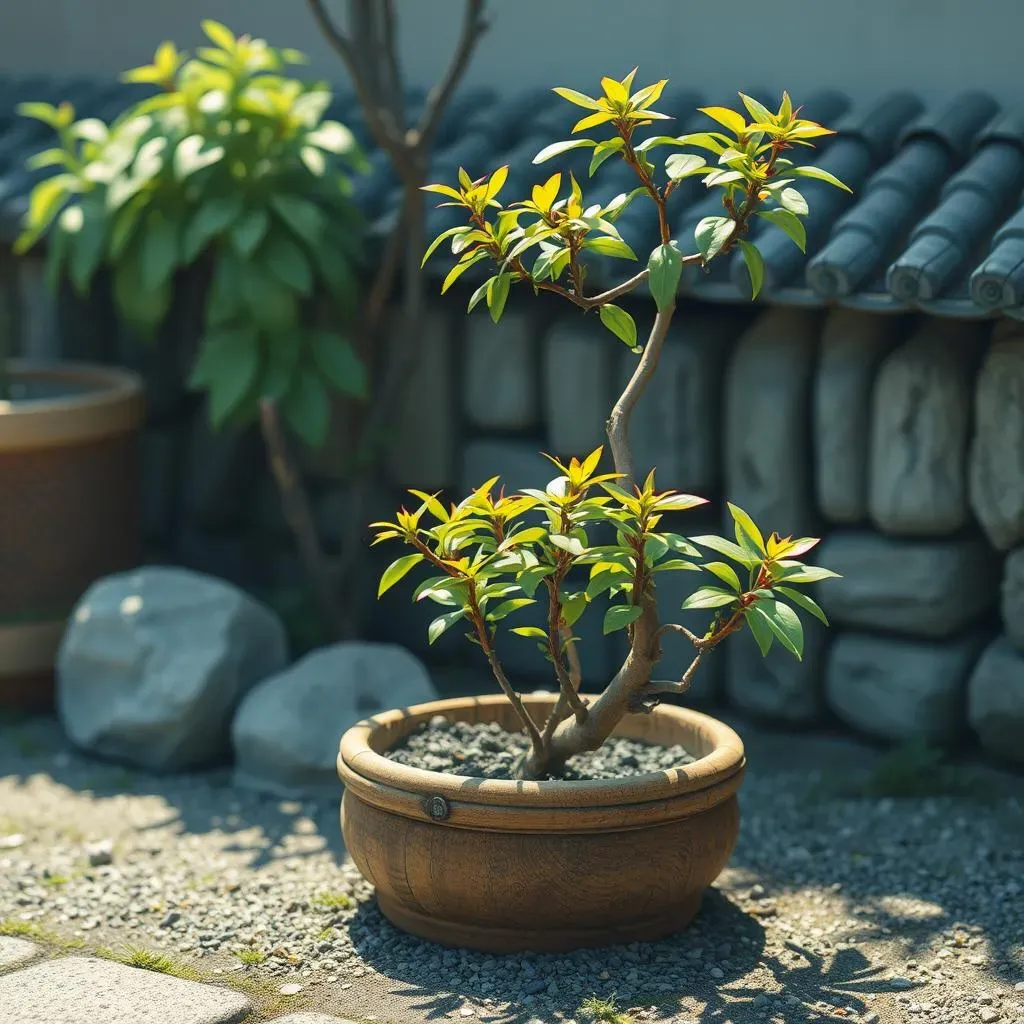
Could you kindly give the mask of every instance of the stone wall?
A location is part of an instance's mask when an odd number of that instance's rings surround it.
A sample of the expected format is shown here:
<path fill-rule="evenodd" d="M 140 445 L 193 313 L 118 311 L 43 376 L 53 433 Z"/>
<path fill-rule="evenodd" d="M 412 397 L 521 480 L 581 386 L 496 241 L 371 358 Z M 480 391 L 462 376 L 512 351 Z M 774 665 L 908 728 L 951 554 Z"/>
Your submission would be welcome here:
<path fill-rule="evenodd" d="M 808 622 L 806 656 L 800 664 L 780 651 L 763 660 L 745 634 L 708 660 L 692 695 L 698 704 L 725 704 L 792 727 L 835 723 L 889 741 L 922 735 L 939 742 L 978 741 L 997 757 L 1024 761 L 1024 325 L 1011 321 L 970 321 L 852 311 L 698 305 L 682 303 L 665 348 L 658 376 L 637 409 L 632 430 L 639 469 L 657 465 L 659 483 L 712 498 L 711 516 L 693 513 L 679 525 L 686 533 L 722 527 L 722 498 L 736 501 L 767 529 L 825 537 L 817 560 L 844 574 L 817 595 L 833 623 L 830 631 Z M 481 310 L 466 318 L 458 301 L 440 301 L 419 326 L 420 369 L 394 412 L 394 435 L 387 462 L 388 487 L 370 513 L 390 513 L 405 486 L 460 494 L 498 473 L 513 487 L 543 485 L 552 473 L 538 453 L 583 454 L 602 442 L 604 417 L 635 359 L 592 319 L 543 301 L 511 306 L 497 328 Z M 318 643 L 299 565 L 255 430 L 212 435 L 200 405 L 180 388 L 181 337 L 165 339 L 165 349 L 147 350 L 113 339 L 64 302 L 56 327 L 34 313 L 32 347 L 42 355 L 56 348 L 47 331 L 58 331 L 65 354 L 131 362 L 147 373 L 153 400 L 144 442 L 147 481 L 146 526 L 153 557 L 223 576 L 291 609 L 298 644 Z M 400 642 L 433 663 L 463 664 L 473 657 L 457 630 L 429 648 L 424 633 L 430 610 L 413 604 L 399 586 L 371 609 L 368 638 Z M 347 496 L 337 454 L 346 447 L 343 409 L 325 452 L 303 455 L 317 516 L 329 550 L 338 544 Z M 617 667 L 622 639 L 601 636 L 599 616 L 582 627 L 585 676 L 598 685 Z M 545 664 L 528 640 L 510 637 L 504 651 L 509 670 L 525 685 L 546 684 Z M 662 587 L 666 616 L 682 601 L 690 579 Z M 666 648 L 670 671 L 682 670 L 686 644 Z M 680 613 L 687 625 L 704 626 L 699 614 Z M 481 666 L 480 689 L 491 689 Z"/>

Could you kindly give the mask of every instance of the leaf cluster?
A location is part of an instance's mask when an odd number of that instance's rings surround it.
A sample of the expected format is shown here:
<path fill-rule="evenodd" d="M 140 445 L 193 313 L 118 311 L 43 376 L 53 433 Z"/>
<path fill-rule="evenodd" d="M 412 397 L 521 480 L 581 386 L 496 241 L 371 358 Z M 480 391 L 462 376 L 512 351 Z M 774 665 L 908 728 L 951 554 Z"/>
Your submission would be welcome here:
<path fill-rule="evenodd" d="M 430 623 L 427 634 L 431 644 L 458 622 L 470 624 L 470 640 L 492 650 L 499 626 L 516 613 L 537 603 L 538 593 L 546 590 L 549 628 L 514 624 L 509 632 L 535 640 L 549 661 L 574 641 L 573 628 L 584 613 L 601 603 L 604 634 L 631 629 L 652 594 L 659 573 L 685 571 L 711 574 L 716 583 L 698 587 L 681 608 L 723 609 L 747 622 L 765 653 L 775 639 L 799 658 L 803 644 L 802 628 L 787 600 L 823 619 L 819 606 L 795 587 L 836 575 L 827 570 L 804 565 L 797 559 L 817 542 L 812 539 L 764 538 L 747 514 L 730 505 L 736 524 L 736 542 L 714 536 L 687 537 L 662 528 L 663 515 L 707 504 L 704 498 L 655 487 L 654 472 L 629 491 L 619 486 L 620 474 L 600 472 L 602 447 L 582 459 L 564 463 L 547 455 L 559 473 L 543 490 L 528 488 L 507 496 L 494 477 L 461 501 L 446 508 L 437 496 L 411 490 L 420 503 L 414 510 L 401 509 L 393 522 L 375 522 L 375 544 L 397 539 L 414 550 L 391 563 L 381 576 L 380 596 L 420 565 L 432 573 L 414 589 L 414 601 L 429 600 L 447 609 Z M 705 559 L 701 547 L 727 557 L 749 573 L 745 585 L 729 563 Z M 610 544 L 594 538 L 600 532 L 615 537 Z"/>
<path fill-rule="evenodd" d="M 533 159 L 536 165 L 576 149 L 591 149 L 590 176 L 613 156 L 629 165 L 637 175 L 638 186 L 604 204 L 587 202 L 576 176 L 557 173 L 532 188 L 529 198 L 503 206 L 498 197 L 508 177 L 507 165 L 476 181 L 460 167 L 458 187 L 435 183 L 424 188 L 445 198 L 444 206 L 461 207 L 469 222 L 448 229 L 431 242 L 423 262 L 446 240 L 457 260 L 441 288 L 446 292 L 468 269 L 488 259 L 498 267 L 470 296 L 469 310 L 484 300 L 495 322 L 501 318 L 511 285 L 523 280 L 537 290 L 557 291 L 585 308 L 600 307 L 602 324 L 637 353 L 636 325 L 627 312 L 598 297 L 588 300 L 584 292 L 586 269 L 580 258 L 586 254 L 637 261 L 635 252 L 620 234 L 615 221 L 640 196 L 658 205 L 662 242 L 648 255 L 646 275 L 651 293 L 660 312 L 673 304 L 685 261 L 705 264 L 737 245 L 745 257 L 754 297 L 763 283 L 764 265 L 758 248 L 745 237 L 755 216 L 774 224 L 804 250 L 807 236 L 801 218 L 809 213 L 805 199 L 793 185 L 798 177 L 821 179 L 841 188 L 847 187 L 829 172 L 810 165 L 797 165 L 781 156 L 784 151 L 833 132 L 799 116 L 787 93 L 774 113 L 754 98 L 740 94 L 745 113 L 720 106 L 700 108 L 716 126 L 711 130 L 677 136 L 657 135 L 635 142 L 636 129 L 671 118 L 653 107 L 663 94 L 667 79 L 633 91 L 634 68 L 623 80 L 601 79 L 602 96 L 592 97 L 571 89 L 555 88 L 557 95 L 590 112 L 573 127 L 573 135 L 607 126 L 615 132 L 610 138 L 576 137 L 546 145 Z M 697 175 L 707 188 L 721 191 L 723 214 L 703 218 L 694 231 L 695 252 L 686 257 L 670 234 L 665 204 L 681 181 Z M 652 153 L 666 147 L 674 151 L 657 168 Z"/>
<path fill-rule="evenodd" d="M 287 421 L 309 444 L 319 445 L 327 432 L 330 389 L 361 398 L 367 389 L 366 372 L 349 339 L 314 326 L 311 300 L 315 290 L 330 296 L 344 318 L 354 311 L 365 227 L 350 197 L 352 175 L 366 170 L 366 161 L 348 127 L 324 116 L 333 97 L 326 85 L 289 78 L 288 67 L 305 61 L 298 51 L 272 48 L 265 40 L 235 35 L 218 22 L 202 22 L 209 43 L 190 56 L 166 41 L 157 50 L 151 63 L 124 73 L 123 81 L 150 85 L 156 90 L 108 124 L 93 118 L 77 120 L 71 104 L 23 103 L 18 112 L 52 126 L 60 144 L 31 157 L 29 167 L 54 169 L 34 186 L 17 251 L 24 252 L 47 236 L 47 273 L 52 285 L 65 275 L 80 294 L 86 294 L 101 267 L 111 272 L 114 301 L 123 320 L 150 339 L 167 316 L 178 272 L 199 266 L 205 283 L 204 336 L 189 385 L 207 392 L 212 424 L 250 420 L 261 396 L 277 398 Z"/>

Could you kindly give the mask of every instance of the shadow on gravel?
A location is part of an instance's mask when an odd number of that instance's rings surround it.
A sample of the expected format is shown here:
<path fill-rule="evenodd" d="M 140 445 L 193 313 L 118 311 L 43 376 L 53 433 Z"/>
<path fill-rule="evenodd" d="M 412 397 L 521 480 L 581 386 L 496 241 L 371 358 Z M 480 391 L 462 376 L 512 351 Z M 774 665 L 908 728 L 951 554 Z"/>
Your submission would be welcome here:
<path fill-rule="evenodd" d="M 181 834 L 204 834 L 216 831 L 235 838 L 224 845 L 226 850 L 247 853 L 254 869 L 276 859 L 309 856 L 305 851 L 284 849 L 289 837 L 299 833 L 300 822 L 310 819 L 338 863 L 345 857 L 337 813 L 342 792 L 339 781 L 337 799 L 312 802 L 284 800 L 240 789 L 233 785 L 229 768 L 177 775 L 155 775 L 87 755 L 73 747 L 54 716 L 13 716 L 9 714 L 0 719 L 0 778 L 14 779 L 24 786 L 33 775 L 42 774 L 77 792 L 93 794 L 98 800 L 122 794 L 157 797 L 167 804 L 167 816 L 139 829 L 140 833 L 169 829 Z"/>

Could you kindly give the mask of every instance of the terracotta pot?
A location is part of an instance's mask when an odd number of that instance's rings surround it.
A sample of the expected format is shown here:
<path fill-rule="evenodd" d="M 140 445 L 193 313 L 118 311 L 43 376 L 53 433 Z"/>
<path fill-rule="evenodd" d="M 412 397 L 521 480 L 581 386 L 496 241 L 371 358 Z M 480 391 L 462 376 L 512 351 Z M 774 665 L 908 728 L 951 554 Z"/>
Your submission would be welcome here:
<path fill-rule="evenodd" d="M 381 910 L 398 928 L 438 943 L 492 952 L 557 951 L 661 938 L 684 927 L 699 910 L 703 892 L 725 867 L 737 839 L 739 820 L 737 793 L 746 767 L 742 742 L 733 730 L 709 716 L 679 707 L 661 705 L 650 715 L 626 716 L 616 735 L 667 745 L 681 744 L 700 758 L 680 768 L 610 781 L 520 782 L 459 777 L 400 765 L 383 755 L 406 733 L 437 714 L 460 721 L 493 722 L 517 730 L 514 711 L 502 695 L 439 701 L 375 716 L 349 729 L 341 739 L 338 767 L 345 789 L 340 816 L 346 847 L 362 874 L 374 885 Z M 551 707 L 552 695 L 524 697 L 535 716 Z"/>
<path fill-rule="evenodd" d="M 14 387 L 27 397 L 0 402 L 0 705 L 44 708 L 52 705 L 52 673 L 55 656 L 69 611 L 95 578 L 136 567 L 141 559 L 139 430 L 143 415 L 142 381 L 132 373 L 95 366 L 61 363 L 38 365 L 12 359 L 9 364 Z"/>

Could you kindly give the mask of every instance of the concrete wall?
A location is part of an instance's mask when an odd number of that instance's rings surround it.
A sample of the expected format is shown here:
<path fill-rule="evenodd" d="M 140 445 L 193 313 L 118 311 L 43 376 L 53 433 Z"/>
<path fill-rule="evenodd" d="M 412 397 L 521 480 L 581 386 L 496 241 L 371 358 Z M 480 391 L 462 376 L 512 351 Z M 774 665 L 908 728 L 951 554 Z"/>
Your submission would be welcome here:
<path fill-rule="evenodd" d="M 523 86 L 587 82 L 603 73 L 623 74 L 636 62 L 644 78 L 668 77 L 699 86 L 716 97 L 738 88 L 777 91 L 785 86 L 798 95 L 827 85 L 867 101 L 888 89 L 907 86 L 931 102 L 970 87 L 990 90 L 1009 102 L 1024 101 L 1024 80 L 1019 72 L 1019 44 L 1024 32 L 1024 4 L 1019 0 L 985 0 L 981 5 L 951 0 L 775 0 L 769 17 L 728 33 L 721 31 L 722 6 L 685 0 L 644 0 L 643 4 L 611 0 L 491 0 L 493 29 L 477 55 L 468 79 Z M 273 43 L 298 46 L 312 55 L 316 71 L 341 79 L 338 63 L 319 37 L 303 0 L 175 0 L 174 4 L 128 0 L 35 0 L 30 4 L 0 1 L 0 68 L 13 72 L 113 73 L 144 60 L 163 38 L 194 46 L 201 17 L 219 18 L 236 30 L 267 36 Z M 403 32 L 403 57 L 411 82 L 428 84 L 443 63 L 457 30 L 462 0 L 399 0 Z M 749 0 L 737 0 L 731 25 L 743 25 L 742 11 L 755 8 Z M 792 33 L 802 51 L 797 58 L 779 57 Z"/>

